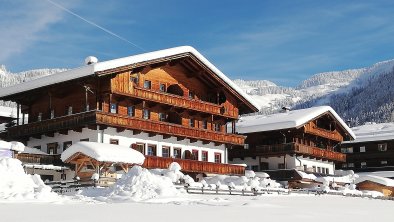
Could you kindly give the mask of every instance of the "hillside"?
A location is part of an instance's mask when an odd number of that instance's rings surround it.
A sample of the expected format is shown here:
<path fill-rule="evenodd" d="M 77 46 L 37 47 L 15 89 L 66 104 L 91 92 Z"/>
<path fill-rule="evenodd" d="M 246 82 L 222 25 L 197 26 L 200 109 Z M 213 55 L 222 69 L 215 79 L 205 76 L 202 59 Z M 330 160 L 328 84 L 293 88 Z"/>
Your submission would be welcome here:
<path fill-rule="evenodd" d="M 285 105 L 294 109 L 310 107 L 320 105 L 330 105 L 346 120 L 350 120 L 352 125 L 358 125 L 367 122 L 385 122 L 392 121 L 392 115 L 394 108 L 394 89 L 393 85 L 394 73 L 393 69 L 394 65 L 394 60 L 387 60 L 389 61 L 380 62 L 365 68 L 322 73 L 316 74 L 304 81 L 298 86 L 293 88 L 278 86 L 273 83 L 266 84 L 267 81 L 252 81 L 234 80 L 237 84 L 256 100 L 261 107 L 260 113 L 267 114 L 277 112 Z"/>

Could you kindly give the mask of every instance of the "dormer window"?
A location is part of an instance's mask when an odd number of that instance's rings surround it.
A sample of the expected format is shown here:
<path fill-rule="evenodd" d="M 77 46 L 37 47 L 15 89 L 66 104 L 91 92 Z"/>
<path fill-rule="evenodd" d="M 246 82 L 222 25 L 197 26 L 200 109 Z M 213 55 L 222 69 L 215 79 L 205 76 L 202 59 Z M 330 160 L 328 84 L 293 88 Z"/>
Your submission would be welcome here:
<path fill-rule="evenodd" d="M 166 85 L 163 83 L 161 83 L 159 87 L 159 90 L 162 92 L 166 92 Z"/>
<path fill-rule="evenodd" d="M 112 113 L 116 114 L 117 112 L 117 104 L 115 103 L 111 103 L 110 108 L 110 113 Z"/>

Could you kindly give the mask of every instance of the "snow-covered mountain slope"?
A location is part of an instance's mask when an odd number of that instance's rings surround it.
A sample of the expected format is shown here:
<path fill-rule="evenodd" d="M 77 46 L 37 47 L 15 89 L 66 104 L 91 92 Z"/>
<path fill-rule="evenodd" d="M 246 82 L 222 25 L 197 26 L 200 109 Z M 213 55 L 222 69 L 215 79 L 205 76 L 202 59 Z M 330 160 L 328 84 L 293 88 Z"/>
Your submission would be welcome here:
<path fill-rule="evenodd" d="M 39 69 L 21 72 L 19 73 L 12 73 L 8 71 L 4 65 L 0 65 L 0 88 L 1 88 L 17 84 L 23 82 L 35 79 L 41 77 L 54 74 L 55 73 L 65 71 L 68 69 Z M 7 102 L 0 101 L 0 105 L 9 106 L 13 106 L 11 103 Z"/>
<path fill-rule="evenodd" d="M 377 63 L 370 67 L 340 71 L 320 73 L 315 75 L 304 81 L 298 86 L 293 88 L 278 86 L 272 83 L 268 85 L 263 85 L 268 81 L 252 81 L 234 80 L 248 93 L 261 105 L 261 109 L 260 113 L 267 114 L 277 112 L 281 107 L 286 106 L 294 108 L 306 108 L 319 105 L 331 105 L 345 120 L 351 120 L 353 125 L 356 125 L 371 121 L 378 122 L 386 122 L 392 120 L 392 113 L 394 109 L 394 89 L 393 85 L 394 77 L 394 59 Z"/>

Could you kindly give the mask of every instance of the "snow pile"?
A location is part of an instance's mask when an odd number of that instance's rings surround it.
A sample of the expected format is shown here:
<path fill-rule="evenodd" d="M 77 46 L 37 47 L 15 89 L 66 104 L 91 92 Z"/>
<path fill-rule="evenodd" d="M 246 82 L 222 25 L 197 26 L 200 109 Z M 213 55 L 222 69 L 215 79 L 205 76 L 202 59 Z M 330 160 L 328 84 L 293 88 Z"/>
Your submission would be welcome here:
<path fill-rule="evenodd" d="M 31 200 L 35 199 L 40 200 L 54 200 L 58 198 L 58 195 L 52 192 L 50 187 L 45 185 L 44 183 L 38 175 L 26 175 L 23 169 L 22 164 L 19 160 L 11 158 L 0 158 L 0 200 Z"/>
<path fill-rule="evenodd" d="M 114 202 L 123 201 L 144 201 L 156 198 L 169 197 L 178 196 L 181 192 L 177 190 L 173 182 L 174 179 L 181 175 L 177 173 L 180 168 L 174 164 L 169 168 L 172 170 L 164 170 L 160 173 L 159 170 L 153 170 L 151 171 L 140 166 L 135 166 L 112 186 L 104 189 L 100 189 L 86 190 L 81 193 L 83 196 L 94 197 L 98 200 L 109 202 L 116 201 Z M 165 174 L 162 177 L 161 173 Z"/>
<path fill-rule="evenodd" d="M 1 140 L 0 141 L 0 149 L 13 150 L 19 152 L 23 152 L 25 147 L 23 143 L 14 141 L 8 142 Z"/>

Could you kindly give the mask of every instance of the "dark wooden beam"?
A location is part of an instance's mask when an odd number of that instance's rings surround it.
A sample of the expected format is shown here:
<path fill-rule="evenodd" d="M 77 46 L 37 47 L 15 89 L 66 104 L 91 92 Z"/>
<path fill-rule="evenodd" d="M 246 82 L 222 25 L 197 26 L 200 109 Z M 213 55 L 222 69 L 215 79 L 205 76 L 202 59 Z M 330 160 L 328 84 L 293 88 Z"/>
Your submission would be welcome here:
<path fill-rule="evenodd" d="M 80 128 L 74 128 L 73 131 L 78 132 L 82 133 L 80 132 L 82 132 L 82 127 L 78 127 Z"/>
<path fill-rule="evenodd" d="M 186 139 L 186 137 L 182 137 L 178 136 L 177 139 L 177 141 L 181 141 Z"/>
<path fill-rule="evenodd" d="M 153 132 L 149 132 L 148 135 L 148 137 L 153 137 L 157 135 L 157 133 Z"/>
<path fill-rule="evenodd" d="M 99 130 L 104 130 L 108 128 L 108 126 L 104 125 L 100 125 L 99 128 Z"/>
<path fill-rule="evenodd" d="M 49 132 L 45 133 L 45 136 L 50 137 L 54 137 L 54 132 Z"/>
<path fill-rule="evenodd" d="M 171 138 L 171 135 L 167 134 L 164 134 L 163 137 L 163 139 L 167 139 Z"/>
<path fill-rule="evenodd" d="M 197 139 L 191 138 L 190 139 L 190 143 L 194 143 L 198 141 Z"/>
<path fill-rule="evenodd" d="M 141 130 L 133 129 L 132 132 L 133 130 L 133 135 L 137 135 L 142 133 L 142 131 Z"/>
<path fill-rule="evenodd" d="M 64 135 L 68 135 L 68 130 L 59 130 L 58 133 Z"/>
<path fill-rule="evenodd" d="M 125 128 L 121 127 L 117 127 L 116 130 L 117 133 L 124 132 L 125 130 Z"/>

